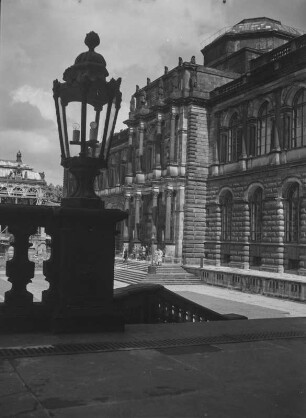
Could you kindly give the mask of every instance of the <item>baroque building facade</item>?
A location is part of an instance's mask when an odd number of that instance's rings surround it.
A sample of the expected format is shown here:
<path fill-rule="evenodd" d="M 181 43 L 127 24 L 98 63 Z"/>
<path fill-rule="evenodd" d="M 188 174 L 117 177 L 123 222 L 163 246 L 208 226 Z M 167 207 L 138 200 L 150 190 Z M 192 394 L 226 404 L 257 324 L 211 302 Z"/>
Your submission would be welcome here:
<path fill-rule="evenodd" d="M 27 164 L 23 163 L 22 158 L 22 153 L 18 151 L 15 161 L 11 160 L 0 160 L 0 204 L 19 204 L 34 205 L 49 204 L 50 198 L 48 194 L 47 186 L 44 173 L 37 172 Z M 1 257 L 5 255 L 5 261 L 12 238 L 8 230 L 6 225 L 0 225 L 0 264 L 1 265 L 3 261 Z M 43 228 L 41 227 L 36 236 L 32 240 L 33 248 L 41 253 L 46 251 L 46 235 Z"/>
<path fill-rule="evenodd" d="M 137 87 L 131 101 L 129 117 L 126 122 L 128 129 L 116 134 L 110 156 L 109 168 L 97 180 L 97 190 L 108 206 L 128 210 L 130 215 L 121 230 L 121 243 L 130 245 L 156 244 L 164 250 L 167 258 L 189 265 L 225 266 L 246 269 L 306 274 L 306 36 L 299 31 L 270 18 L 244 19 L 203 48 L 204 65 L 196 64 L 194 56 L 188 63 L 179 58 L 178 66 L 170 71 L 166 67 L 163 75 L 142 88 Z"/>

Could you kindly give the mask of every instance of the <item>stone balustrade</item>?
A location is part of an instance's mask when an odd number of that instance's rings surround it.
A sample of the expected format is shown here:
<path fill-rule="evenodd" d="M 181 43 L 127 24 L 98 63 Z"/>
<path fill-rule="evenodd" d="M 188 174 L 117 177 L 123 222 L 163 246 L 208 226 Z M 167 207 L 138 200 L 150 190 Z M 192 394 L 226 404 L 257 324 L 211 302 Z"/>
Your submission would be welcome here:
<path fill-rule="evenodd" d="M 129 286 L 124 288 L 116 289 L 115 296 L 115 304 L 123 313 L 126 323 L 172 323 L 195 322 L 204 322 L 230 319 L 229 318 L 195 303 L 165 288 L 161 285 L 155 284 L 138 284 Z"/>

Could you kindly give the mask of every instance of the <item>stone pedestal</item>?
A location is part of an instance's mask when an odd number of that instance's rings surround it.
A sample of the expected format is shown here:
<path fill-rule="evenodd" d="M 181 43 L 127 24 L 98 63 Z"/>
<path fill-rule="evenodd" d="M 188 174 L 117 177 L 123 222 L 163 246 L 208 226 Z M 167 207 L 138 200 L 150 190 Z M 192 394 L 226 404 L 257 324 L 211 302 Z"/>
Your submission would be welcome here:
<path fill-rule="evenodd" d="M 115 250 L 115 226 L 117 222 L 122 220 L 128 215 L 118 210 L 100 210 L 65 208 L 61 208 L 58 212 L 57 217 L 60 249 L 59 262 L 58 292 L 59 298 L 58 305 L 53 314 L 51 321 L 51 329 L 56 332 L 84 332 L 107 331 L 120 331 L 124 329 L 123 319 L 115 311 L 113 305 L 114 260 Z"/>

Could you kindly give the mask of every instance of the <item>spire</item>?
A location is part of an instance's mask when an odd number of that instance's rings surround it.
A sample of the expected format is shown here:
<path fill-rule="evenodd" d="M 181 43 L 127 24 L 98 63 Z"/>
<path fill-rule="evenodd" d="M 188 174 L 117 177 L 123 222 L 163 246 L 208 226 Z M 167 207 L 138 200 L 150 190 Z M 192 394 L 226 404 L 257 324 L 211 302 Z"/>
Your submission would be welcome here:
<path fill-rule="evenodd" d="M 22 155 L 20 151 L 21 150 L 19 150 L 16 156 L 16 162 L 21 163 L 22 163 Z"/>

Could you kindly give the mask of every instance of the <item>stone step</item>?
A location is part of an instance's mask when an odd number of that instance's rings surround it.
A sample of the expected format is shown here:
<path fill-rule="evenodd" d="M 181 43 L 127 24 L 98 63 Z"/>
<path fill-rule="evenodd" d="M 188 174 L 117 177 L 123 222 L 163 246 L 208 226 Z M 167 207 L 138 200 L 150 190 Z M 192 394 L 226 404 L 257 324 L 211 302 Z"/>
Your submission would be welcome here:
<path fill-rule="evenodd" d="M 200 280 L 196 278 L 192 279 L 186 279 L 181 277 L 179 278 L 174 278 L 172 279 L 168 277 L 153 279 L 147 277 L 141 282 L 144 283 L 151 283 L 165 285 L 200 285 L 204 283 Z"/>
<path fill-rule="evenodd" d="M 136 270 L 133 270 L 125 268 L 115 267 L 114 272 L 114 279 L 120 281 L 131 284 L 138 283 L 143 281 L 147 274 L 148 273 Z"/>

